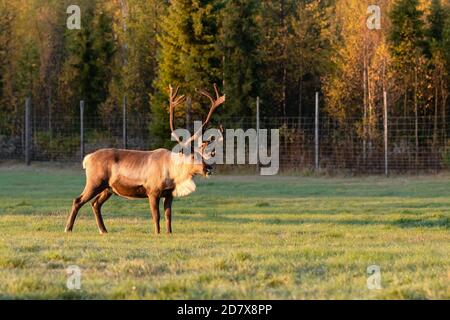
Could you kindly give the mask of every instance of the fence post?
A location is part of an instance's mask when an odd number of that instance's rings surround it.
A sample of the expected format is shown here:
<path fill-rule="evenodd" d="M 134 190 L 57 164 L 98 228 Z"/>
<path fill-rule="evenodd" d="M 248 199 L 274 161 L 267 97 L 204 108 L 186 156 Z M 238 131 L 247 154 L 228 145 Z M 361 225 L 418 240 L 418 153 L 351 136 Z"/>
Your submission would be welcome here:
<path fill-rule="evenodd" d="M 31 102 L 30 98 L 26 98 L 25 107 L 25 157 L 25 161 L 28 167 L 31 163 L 31 141 L 32 137 L 31 130 Z"/>
<path fill-rule="evenodd" d="M 123 148 L 126 149 L 127 149 L 127 111 L 126 106 L 127 102 L 127 98 L 125 95 L 123 98 L 123 106 L 122 104 L 123 110 L 123 133 Z"/>
<path fill-rule="evenodd" d="M 80 103 L 80 151 L 81 161 L 83 161 L 85 152 L 84 139 L 84 109 L 85 105 L 84 100 L 81 100 Z"/>
<path fill-rule="evenodd" d="M 315 99 L 315 166 L 316 172 L 319 172 L 320 168 L 319 163 L 319 92 L 316 92 Z"/>
<path fill-rule="evenodd" d="M 257 172 L 260 172 L 260 158 L 259 151 L 260 145 L 259 147 L 260 141 L 260 98 L 258 95 L 256 102 L 256 121 L 257 143 L 256 149 L 257 155 Z"/>
<path fill-rule="evenodd" d="M 384 140 L 385 166 L 385 174 L 387 177 L 389 173 L 388 160 L 388 109 L 387 92 L 385 91 L 383 92 L 384 102 Z"/>

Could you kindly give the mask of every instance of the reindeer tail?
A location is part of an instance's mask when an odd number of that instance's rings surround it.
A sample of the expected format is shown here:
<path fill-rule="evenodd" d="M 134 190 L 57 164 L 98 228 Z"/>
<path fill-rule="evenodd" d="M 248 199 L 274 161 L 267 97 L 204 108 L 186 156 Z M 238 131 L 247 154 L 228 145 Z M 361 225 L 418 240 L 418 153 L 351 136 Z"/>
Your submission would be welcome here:
<path fill-rule="evenodd" d="M 91 155 L 90 153 L 89 155 L 85 156 L 82 164 L 83 165 L 83 169 L 86 169 L 87 161 L 90 159 Z"/>

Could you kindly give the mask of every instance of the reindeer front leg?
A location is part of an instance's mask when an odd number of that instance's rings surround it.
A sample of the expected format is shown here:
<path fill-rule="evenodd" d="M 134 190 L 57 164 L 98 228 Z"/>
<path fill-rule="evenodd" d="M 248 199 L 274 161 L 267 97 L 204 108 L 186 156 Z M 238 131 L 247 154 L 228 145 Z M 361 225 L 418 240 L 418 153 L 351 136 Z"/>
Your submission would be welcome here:
<path fill-rule="evenodd" d="M 168 234 L 172 234 L 171 219 L 171 210 L 173 198 L 172 194 L 166 196 L 164 200 L 165 217 L 166 223 L 166 231 Z"/>
<path fill-rule="evenodd" d="M 160 197 L 155 195 L 150 195 L 148 196 L 154 225 L 155 227 L 155 234 L 160 234 L 160 216 L 159 207 Z"/>

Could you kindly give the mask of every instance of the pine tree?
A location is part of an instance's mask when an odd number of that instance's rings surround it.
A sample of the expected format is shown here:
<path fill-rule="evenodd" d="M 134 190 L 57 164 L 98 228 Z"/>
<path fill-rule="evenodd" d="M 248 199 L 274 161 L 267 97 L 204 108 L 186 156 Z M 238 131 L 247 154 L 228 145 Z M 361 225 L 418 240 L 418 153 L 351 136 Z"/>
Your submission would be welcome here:
<path fill-rule="evenodd" d="M 258 83 L 257 70 L 259 63 L 258 51 L 257 51 L 259 40 L 259 31 L 256 24 L 255 18 L 258 0 L 229 0 L 223 13 L 221 41 L 221 50 L 224 56 L 224 74 L 225 90 L 227 95 L 226 114 L 230 116 L 250 116 L 253 112 L 253 107 L 258 90 Z"/>
<path fill-rule="evenodd" d="M 296 10 L 296 14 L 291 19 L 292 30 L 290 37 L 289 63 L 291 70 L 291 84 L 292 96 L 296 97 L 295 93 L 298 92 L 297 98 L 298 112 L 299 117 L 303 116 L 308 113 L 306 106 L 314 106 L 314 96 L 316 91 L 320 89 L 322 77 L 328 75 L 333 68 L 333 64 L 330 59 L 331 53 L 331 46 L 334 37 L 331 27 L 331 11 L 332 7 L 326 1 L 320 0 L 313 0 L 311 1 L 299 1 Z"/>
<path fill-rule="evenodd" d="M 39 80 L 37 86 L 37 95 L 33 97 L 34 107 L 39 109 L 36 111 L 41 115 L 39 124 L 42 129 L 47 128 L 50 135 L 53 130 L 53 117 L 58 114 L 58 104 L 57 89 L 58 79 L 60 75 L 63 61 L 64 37 L 65 22 L 66 16 L 60 13 L 66 12 L 67 5 L 63 1 L 57 0 L 34 0 L 39 13 L 36 17 L 35 25 L 37 35 L 39 51 L 40 61 Z"/>
<path fill-rule="evenodd" d="M 438 117 L 441 116 L 441 134 L 444 139 L 446 138 L 446 114 L 448 91 L 448 70 L 446 67 L 446 60 L 444 34 L 447 13 L 444 9 L 441 3 L 441 0 L 433 0 L 431 4 L 430 12 L 427 18 L 428 23 L 427 36 L 431 49 L 431 60 L 433 79 L 432 85 L 434 104 L 434 142 L 438 142 Z M 440 108 L 442 112 L 438 112 Z"/>
<path fill-rule="evenodd" d="M 429 26 L 430 26 L 428 30 L 427 35 L 431 42 L 435 41 L 439 43 L 443 40 L 445 21 L 445 12 L 443 8 L 440 0 L 432 0 L 430 11 L 430 15 L 428 17 Z"/>
<path fill-rule="evenodd" d="M 6 84 L 5 82 L 4 92 L 6 96 L 6 107 L 9 111 L 8 116 L 13 129 L 17 133 L 20 129 L 20 125 L 23 121 L 23 106 L 26 98 L 29 97 L 34 101 L 38 94 L 39 72 L 41 63 L 40 58 L 39 45 L 39 41 L 35 26 L 36 16 L 37 16 L 36 7 L 37 1 L 10 2 L 7 5 L 12 15 L 11 26 L 9 37 L 9 59 L 5 76 Z M 34 112 L 33 118 L 37 118 L 37 112 Z"/>
<path fill-rule="evenodd" d="M 154 94 L 153 83 L 156 77 L 157 67 L 157 53 L 158 47 L 157 36 L 160 31 L 160 23 L 167 7 L 166 1 L 157 0 L 121 0 L 112 5 L 116 13 L 114 17 L 114 28 L 117 39 L 117 49 L 112 67 L 112 79 L 109 89 L 108 99 L 101 105 L 102 113 L 111 115 L 105 121 L 108 129 L 118 128 L 122 122 L 122 109 L 118 108 L 126 97 L 127 115 L 128 122 L 135 124 L 128 128 L 129 135 L 137 138 L 145 136 L 148 131 L 148 124 L 150 117 L 150 95 Z"/>
<path fill-rule="evenodd" d="M 289 76 L 290 67 L 288 62 L 290 49 L 289 44 L 289 35 L 291 32 L 289 21 L 295 12 L 295 5 L 299 2 L 296 0 L 262 0 L 258 17 L 258 25 L 262 34 L 262 40 L 259 47 L 259 51 L 261 55 L 262 68 L 260 68 L 259 77 L 261 80 L 261 93 L 263 104 L 262 113 L 273 116 L 286 116 L 289 111 L 289 96 L 288 92 L 290 87 Z"/>
<path fill-rule="evenodd" d="M 172 0 L 169 5 L 168 12 L 161 24 L 162 33 L 159 38 L 160 50 L 158 58 L 159 65 L 158 76 L 154 84 L 156 92 L 152 97 L 151 106 L 153 112 L 151 129 L 155 136 L 161 137 L 162 141 L 157 141 L 158 144 L 168 140 L 170 136 L 168 120 L 167 100 L 169 84 L 182 86 L 183 93 L 188 96 L 188 101 L 192 98 L 192 105 L 187 112 L 181 108 L 177 111 L 177 119 L 188 117 L 203 118 L 208 112 L 207 108 L 201 106 L 199 97 L 195 92 L 195 88 L 205 88 L 209 90 L 213 83 L 220 83 L 221 79 L 222 55 L 218 49 L 218 14 L 221 7 L 220 1 L 212 0 Z"/>
<path fill-rule="evenodd" d="M 392 52 L 394 64 L 401 78 L 403 90 L 403 110 L 405 115 L 409 115 L 409 104 L 413 104 L 413 108 L 415 123 L 415 143 L 416 164 L 418 160 L 419 144 L 419 115 L 421 111 L 426 110 L 424 105 L 428 97 L 426 93 L 427 88 L 425 79 L 428 71 L 427 60 L 430 54 L 428 42 L 425 40 L 425 36 L 423 18 L 423 13 L 419 8 L 419 0 L 398 0 L 393 6 L 390 16 L 392 25 L 390 32 L 391 52 Z M 422 110 L 419 109 L 419 105 L 423 106 Z"/>
<path fill-rule="evenodd" d="M 5 79 L 4 78 L 6 66 L 8 63 L 8 54 L 10 47 L 11 37 L 10 37 L 12 26 L 12 15 L 9 7 L 8 6 L 6 1 L 0 0 L 0 102 L 2 96 L 4 84 Z"/>
<path fill-rule="evenodd" d="M 114 55 L 117 49 L 112 28 L 112 18 L 108 11 L 105 9 L 103 1 L 92 1 L 87 0 L 83 5 L 83 24 L 81 30 L 66 30 L 65 49 L 65 58 L 64 73 L 60 81 L 64 82 L 60 88 L 60 96 L 66 95 L 66 105 L 69 105 L 75 112 L 79 100 L 84 100 L 88 106 L 86 109 L 86 115 L 91 116 L 96 115 L 100 104 L 104 102 L 108 95 L 108 89 L 111 78 L 111 70 Z"/>
<path fill-rule="evenodd" d="M 443 58 L 445 67 L 444 69 L 445 74 L 445 78 L 443 83 L 444 85 L 441 90 L 443 107 L 442 110 L 443 113 L 442 118 L 443 128 L 442 128 L 444 136 L 447 136 L 445 124 L 446 124 L 446 114 L 449 102 L 450 102 L 449 96 L 450 80 L 450 10 L 447 6 L 446 12 L 446 16 L 443 34 Z"/>
<path fill-rule="evenodd" d="M 419 0 L 396 0 L 390 13 L 391 25 L 390 35 L 391 47 L 393 55 L 399 64 L 399 67 L 403 67 L 410 66 L 414 61 L 417 54 L 426 53 L 428 48 L 424 36 L 423 12 L 418 9 L 419 4 Z"/>
<path fill-rule="evenodd" d="M 450 75 L 450 6 L 447 6 L 445 10 L 446 14 L 445 15 L 445 20 L 443 32 L 443 45 L 442 43 L 445 58 L 446 60 L 447 70 Z"/>
<path fill-rule="evenodd" d="M 8 119 L 11 112 L 10 106 L 7 102 L 5 88 L 7 86 L 8 78 L 7 74 L 8 72 L 8 66 L 10 66 L 11 43 L 12 23 L 12 13 L 6 1 L 0 0 L 0 129 L 3 133 L 10 132 L 11 128 Z"/>

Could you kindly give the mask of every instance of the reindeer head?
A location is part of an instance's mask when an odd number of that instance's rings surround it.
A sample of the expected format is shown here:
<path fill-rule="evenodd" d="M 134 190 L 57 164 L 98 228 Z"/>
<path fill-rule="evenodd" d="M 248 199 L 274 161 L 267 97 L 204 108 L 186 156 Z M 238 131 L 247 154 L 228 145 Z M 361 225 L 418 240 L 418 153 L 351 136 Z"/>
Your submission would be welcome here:
<path fill-rule="evenodd" d="M 183 148 L 185 151 L 190 146 L 190 154 L 184 156 L 185 161 L 191 165 L 193 175 L 200 175 L 207 176 L 211 175 L 214 169 L 212 165 L 207 163 L 207 160 L 214 156 L 214 151 L 209 151 L 208 147 L 213 141 L 210 140 L 206 141 L 203 140 L 198 149 L 191 143 L 200 138 L 200 135 L 210 122 L 213 115 L 217 108 L 225 102 L 225 95 L 220 95 L 216 84 L 214 84 L 214 88 L 216 96 L 215 100 L 206 90 L 195 90 L 200 94 L 208 98 L 211 102 L 210 110 L 206 119 L 202 124 L 201 128 L 189 139 L 186 141 L 182 141 L 176 133 L 174 127 L 174 121 L 175 107 L 185 102 L 185 97 L 184 95 L 177 97 L 179 89 L 178 86 L 174 92 L 172 85 L 169 85 L 169 89 L 170 95 L 169 99 L 170 105 L 169 109 L 170 113 L 170 125 L 172 136 Z M 220 129 L 223 133 L 223 130 L 220 126 Z"/>

